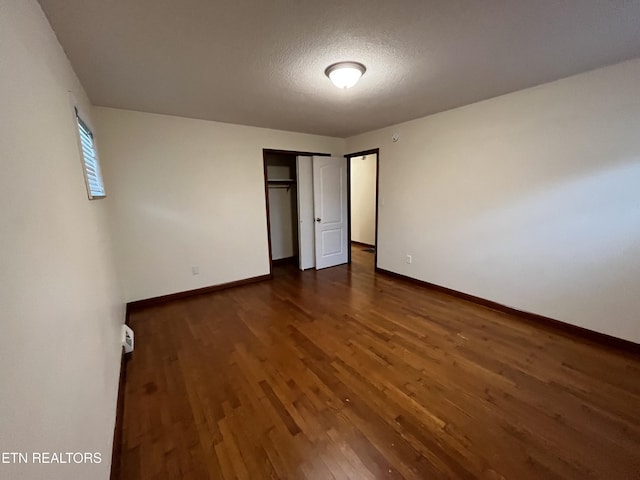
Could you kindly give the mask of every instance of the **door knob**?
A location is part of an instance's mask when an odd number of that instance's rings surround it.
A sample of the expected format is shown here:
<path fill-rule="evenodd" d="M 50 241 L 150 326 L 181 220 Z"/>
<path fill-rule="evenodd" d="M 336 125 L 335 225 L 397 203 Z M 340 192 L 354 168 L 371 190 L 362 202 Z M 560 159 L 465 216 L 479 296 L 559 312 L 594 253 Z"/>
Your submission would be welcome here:
<path fill-rule="evenodd" d="M 317 221 L 315 222 L 321 222 L 321 219 L 319 218 L 314 219 Z"/>

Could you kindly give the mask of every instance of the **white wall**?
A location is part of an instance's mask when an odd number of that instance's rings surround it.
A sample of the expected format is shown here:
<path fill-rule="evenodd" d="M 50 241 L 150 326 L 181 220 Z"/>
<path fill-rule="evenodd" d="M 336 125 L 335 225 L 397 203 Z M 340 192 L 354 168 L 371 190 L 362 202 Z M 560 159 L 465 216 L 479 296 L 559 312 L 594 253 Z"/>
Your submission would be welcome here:
<path fill-rule="evenodd" d="M 351 240 L 371 245 L 375 245 L 375 213 L 376 191 L 376 154 L 371 154 L 365 156 L 355 157 L 351 157 Z"/>
<path fill-rule="evenodd" d="M 344 140 L 340 139 L 107 108 L 96 108 L 93 113 L 100 132 L 99 144 L 105 179 L 109 185 L 108 205 L 110 210 L 118 268 L 128 302 L 267 274 L 269 269 L 262 148 L 320 152 L 339 154 L 344 153 Z M 200 275 L 192 275 L 192 265 L 200 268 Z"/>
<path fill-rule="evenodd" d="M 640 342 L 640 144 L 640 60 L 635 60 L 347 139 L 347 152 L 380 147 L 378 264 L 382 268 L 617 337 Z M 390 139 L 395 131 L 401 136 L 396 144 Z M 406 253 L 413 256 L 412 264 L 405 263 Z"/>
<path fill-rule="evenodd" d="M 87 452 L 99 452 L 103 458 L 100 465 L 24 465 L 0 464 L 0 479 L 107 479 L 109 474 L 120 361 L 120 326 L 124 318 L 124 305 L 116 283 L 107 231 L 105 204 L 102 200 L 89 201 L 84 181 L 69 90 L 73 91 L 87 122 L 91 123 L 89 103 L 38 3 L 34 0 L 0 0 L 0 259 L 0 452 Z"/>

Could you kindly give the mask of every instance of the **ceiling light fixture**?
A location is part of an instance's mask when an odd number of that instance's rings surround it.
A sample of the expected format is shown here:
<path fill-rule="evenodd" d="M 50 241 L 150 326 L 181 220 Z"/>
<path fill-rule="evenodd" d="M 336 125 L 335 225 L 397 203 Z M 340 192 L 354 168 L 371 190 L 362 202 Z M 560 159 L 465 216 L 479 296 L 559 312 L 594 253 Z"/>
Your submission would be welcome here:
<path fill-rule="evenodd" d="M 366 72 L 366 68 L 363 64 L 356 62 L 339 62 L 329 66 L 325 70 L 325 74 L 332 82 L 337 87 L 343 89 L 351 88 L 357 83 L 362 75 Z"/>

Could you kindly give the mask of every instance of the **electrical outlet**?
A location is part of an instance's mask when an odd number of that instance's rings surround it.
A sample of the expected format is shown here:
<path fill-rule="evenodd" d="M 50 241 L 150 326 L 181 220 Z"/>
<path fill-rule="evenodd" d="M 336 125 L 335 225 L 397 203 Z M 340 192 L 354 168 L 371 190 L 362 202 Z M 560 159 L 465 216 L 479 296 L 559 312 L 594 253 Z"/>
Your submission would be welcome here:
<path fill-rule="evenodd" d="M 412 256 L 410 255 L 406 255 L 406 262 L 407 264 L 411 264 L 412 262 Z"/>
<path fill-rule="evenodd" d="M 197 275 L 201 272 L 200 271 L 198 266 L 192 266 L 192 275 Z"/>

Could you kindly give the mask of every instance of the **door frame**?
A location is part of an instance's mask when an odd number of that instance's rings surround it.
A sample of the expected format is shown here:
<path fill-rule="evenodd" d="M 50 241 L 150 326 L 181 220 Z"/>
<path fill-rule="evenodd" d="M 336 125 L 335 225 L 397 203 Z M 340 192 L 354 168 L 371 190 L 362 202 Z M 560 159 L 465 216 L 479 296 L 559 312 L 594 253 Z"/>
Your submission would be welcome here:
<path fill-rule="evenodd" d="M 267 154 L 284 154 L 294 156 L 331 156 L 331 153 L 326 153 L 306 152 L 274 149 L 262 148 L 264 185 L 266 213 L 268 245 L 269 261 L 269 274 L 270 278 L 273 278 L 272 242 L 271 236 L 270 219 L 269 204 L 269 194 L 267 178 Z M 349 245 L 350 243 L 350 229 L 349 231 Z"/>
<path fill-rule="evenodd" d="M 374 264 L 374 270 L 377 271 L 378 269 L 377 261 L 378 257 L 378 218 L 379 214 L 378 210 L 379 204 L 379 171 L 380 157 L 379 148 L 376 148 L 367 150 L 343 155 L 347 160 L 348 201 L 348 245 L 349 249 L 348 256 L 348 263 L 351 264 L 351 159 L 354 157 L 367 156 L 365 155 L 376 154 L 375 209 L 375 241 Z"/>

